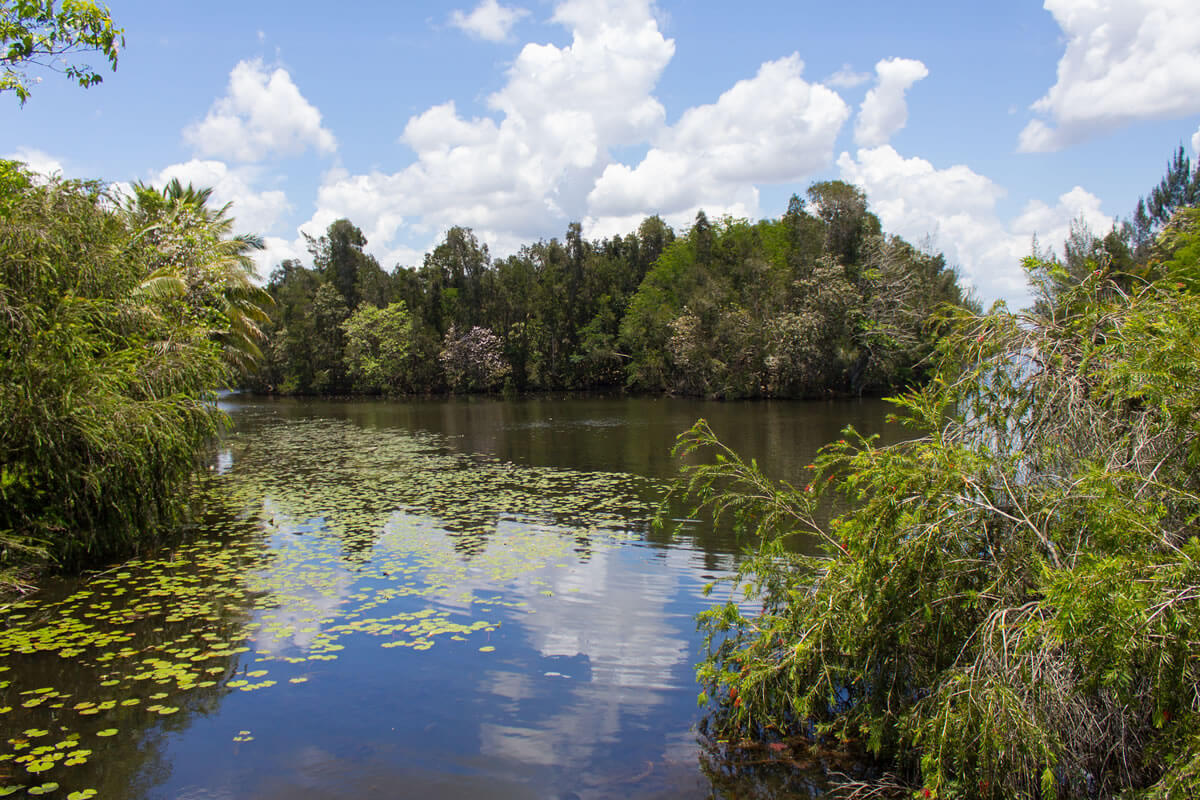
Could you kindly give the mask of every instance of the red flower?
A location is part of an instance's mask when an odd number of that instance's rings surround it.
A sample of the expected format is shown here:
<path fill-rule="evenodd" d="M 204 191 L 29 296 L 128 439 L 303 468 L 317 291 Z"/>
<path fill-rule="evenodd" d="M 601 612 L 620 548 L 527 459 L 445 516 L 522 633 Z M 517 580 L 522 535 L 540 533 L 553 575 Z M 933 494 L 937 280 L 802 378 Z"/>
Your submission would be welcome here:
<path fill-rule="evenodd" d="M 923 797 L 928 798 L 932 796 L 932 793 L 930 789 L 926 788 L 925 787 L 922 791 L 922 793 Z"/>

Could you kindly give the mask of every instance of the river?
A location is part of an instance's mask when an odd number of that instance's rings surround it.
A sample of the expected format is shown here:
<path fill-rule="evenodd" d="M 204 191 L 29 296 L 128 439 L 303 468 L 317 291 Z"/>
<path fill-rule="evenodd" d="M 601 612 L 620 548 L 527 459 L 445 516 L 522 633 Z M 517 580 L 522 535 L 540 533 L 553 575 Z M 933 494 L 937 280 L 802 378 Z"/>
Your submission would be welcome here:
<path fill-rule="evenodd" d="M 710 602 L 702 588 L 735 567 L 739 546 L 728 531 L 692 521 L 675 533 L 649 528 L 656 502 L 678 465 L 669 454 L 675 436 L 703 416 L 723 440 L 777 478 L 803 480 L 803 466 L 846 425 L 891 436 L 882 401 L 720 403 L 660 398 L 368 401 L 267 400 L 234 396 L 223 401 L 235 427 L 220 440 L 197 500 L 202 512 L 179 542 L 145 557 L 61 582 L 0 612 L 0 795 L 150 799 L 413 797 L 432 798 L 686 798 L 808 795 L 815 785 L 787 770 L 773 777 L 732 775 L 706 755 L 697 740 L 698 706 L 693 666 L 701 651 L 693 616 Z"/>

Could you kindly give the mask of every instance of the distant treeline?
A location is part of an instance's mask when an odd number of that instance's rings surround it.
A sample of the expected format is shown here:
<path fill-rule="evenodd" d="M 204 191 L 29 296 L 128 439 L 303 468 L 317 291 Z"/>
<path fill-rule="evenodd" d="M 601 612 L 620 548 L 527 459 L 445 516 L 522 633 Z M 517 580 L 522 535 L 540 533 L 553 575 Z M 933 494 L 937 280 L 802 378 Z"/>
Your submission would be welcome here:
<path fill-rule="evenodd" d="M 940 304 L 970 305 L 943 257 L 886 234 L 858 188 L 836 181 L 812 185 L 805 200 L 794 195 L 783 218 L 756 222 L 726 218 L 712 222 L 701 211 L 690 229 L 678 235 L 658 216 L 647 217 L 633 234 L 587 241 L 578 222 L 570 224 L 564 238 L 528 244 L 516 254 L 495 261 L 468 228 L 453 227 L 420 267 L 385 270 L 363 249 L 367 239 L 348 219 L 337 220 L 320 239 L 309 239 L 312 267 L 287 259 L 271 275 L 267 288 L 275 301 L 260 370 L 245 380 L 249 389 L 286 394 L 402 394 L 407 393 L 584 390 L 663 392 L 726 398 L 802 398 L 880 393 L 917 381 L 939 333 L 930 316 Z"/>

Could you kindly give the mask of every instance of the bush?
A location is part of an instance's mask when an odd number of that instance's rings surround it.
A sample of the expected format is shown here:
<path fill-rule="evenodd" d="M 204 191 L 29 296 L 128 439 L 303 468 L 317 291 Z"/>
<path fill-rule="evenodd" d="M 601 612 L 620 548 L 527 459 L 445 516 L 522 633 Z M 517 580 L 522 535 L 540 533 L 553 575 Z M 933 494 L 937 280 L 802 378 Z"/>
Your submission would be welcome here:
<path fill-rule="evenodd" d="M 227 383 L 231 368 L 211 325 L 188 301 L 182 280 L 157 268 L 158 254 L 97 184 L 57 181 L 37 185 L 12 164 L 6 164 L 0 187 L 0 364 L 0 540 L 0 569 L 10 572 L 28 562 L 31 554 L 42 553 L 67 564 L 122 549 L 178 517 L 180 488 L 196 466 L 196 457 L 223 421 L 211 391 Z"/>
<path fill-rule="evenodd" d="M 698 674 L 712 703 L 709 725 L 720 737 L 811 738 L 861 746 L 879 760 L 888 777 L 841 787 L 848 794 L 970 798 L 1151 796 L 1193 798 L 1200 789 L 1200 354 L 1200 298 L 1186 289 L 1200 267 L 1191 256 L 1196 227 L 1163 256 L 1163 275 L 1128 295 L 1099 268 L 1059 298 L 1052 314 L 947 312 L 951 334 L 940 345 L 938 372 L 930 384 L 893 401 L 919 438 L 887 448 L 853 434 L 823 450 L 803 488 L 770 480 L 718 442 L 702 420 L 680 439 L 679 453 L 708 452 L 714 461 L 685 467 L 675 492 L 732 520 L 757 542 L 734 579 L 731 600 L 701 615 L 709 650 Z M 839 496 L 844 513 L 820 525 L 819 504 Z M 816 536 L 822 544 L 818 555 L 799 554 L 794 538 Z M 742 596 L 762 603 L 758 613 L 743 612 Z"/>

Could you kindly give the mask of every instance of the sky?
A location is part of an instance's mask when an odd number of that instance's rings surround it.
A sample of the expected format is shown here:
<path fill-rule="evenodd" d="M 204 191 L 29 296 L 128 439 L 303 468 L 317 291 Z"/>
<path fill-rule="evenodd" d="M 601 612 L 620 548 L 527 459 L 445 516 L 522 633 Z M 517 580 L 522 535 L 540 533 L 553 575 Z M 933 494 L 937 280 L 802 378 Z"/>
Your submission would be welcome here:
<path fill-rule="evenodd" d="M 505 0 L 318 4 L 300 0 L 210 0 L 202 5 L 154 0 L 113 0 L 110 13 L 126 35 L 117 71 L 87 91 L 47 71 L 23 108 L 11 92 L 0 96 L 0 156 L 24 161 L 36 170 L 115 183 L 182 181 L 213 188 L 216 200 L 229 203 L 238 228 L 267 238 L 259 267 L 264 276 L 284 257 L 309 261 L 302 233 L 319 236 L 335 218 L 347 217 L 365 232 L 369 250 L 385 268 L 418 265 L 451 225 L 470 226 L 498 258 L 541 238 L 562 237 L 570 221 L 581 221 L 589 239 L 628 233 L 647 215 L 658 214 L 680 232 L 704 209 L 710 217 L 776 218 L 815 181 L 840 179 L 861 187 L 886 231 L 942 252 L 980 299 L 1023 307 L 1029 299 L 1020 263 L 1033 247 L 1059 247 L 1076 218 L 1102 234 L 1158 182 L 1177 147 L 1200 153 L 1200 4 L 1192 0 L 1100 0 L 884 2 L 879 1 L 718 3 L 687 0 Z"/>

